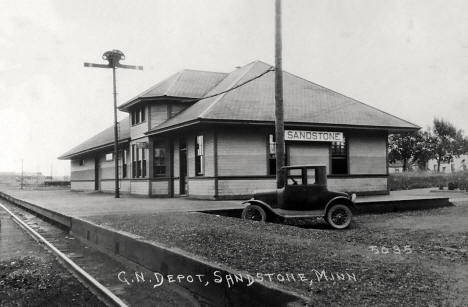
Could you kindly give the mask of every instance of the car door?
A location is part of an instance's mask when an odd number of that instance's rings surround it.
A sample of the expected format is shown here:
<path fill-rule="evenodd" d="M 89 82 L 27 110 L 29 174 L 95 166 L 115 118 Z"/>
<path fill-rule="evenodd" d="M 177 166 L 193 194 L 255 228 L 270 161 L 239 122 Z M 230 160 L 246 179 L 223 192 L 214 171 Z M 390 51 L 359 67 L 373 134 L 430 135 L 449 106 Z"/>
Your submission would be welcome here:
<path fill-rule="evenodd" d="M 307 188 L 307 210 L 316 210 L 323 209 L 324 205 L 324 193 L 327 189 L 325 185 L 319 181 L 317 177 L 318 175 L 316 168 L 306 168 Z"/>
<path fill-rule="evenodd" d="M 283 209 L 292 210 L 305 210 L 307 207 L 307 191 L 308 187 L 305 183 L 304 177 L 302 173 L 302 169 L 288 169 L 286 178 L 284 196 L 284 205 Z"/>

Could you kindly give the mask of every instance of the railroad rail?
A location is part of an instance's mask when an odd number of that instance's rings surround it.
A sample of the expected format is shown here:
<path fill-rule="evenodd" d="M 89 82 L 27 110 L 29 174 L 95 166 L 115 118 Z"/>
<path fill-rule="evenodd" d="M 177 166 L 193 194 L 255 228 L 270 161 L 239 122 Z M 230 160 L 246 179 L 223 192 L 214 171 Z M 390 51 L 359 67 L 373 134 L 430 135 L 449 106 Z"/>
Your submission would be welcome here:
<path fill-rule="evenodd" d="M 9 214 L 14 221 L 30 235 L 33 239 L 42 244 L 55 255 L 69 272 L 74 276 L 100 300 L 108 306 L 116 306 L 123 307 L 128 305 L 90 275 L 58 249 L 40 234 L 32 228 L 2 204 L 0 202 L 0 208 Z"/>

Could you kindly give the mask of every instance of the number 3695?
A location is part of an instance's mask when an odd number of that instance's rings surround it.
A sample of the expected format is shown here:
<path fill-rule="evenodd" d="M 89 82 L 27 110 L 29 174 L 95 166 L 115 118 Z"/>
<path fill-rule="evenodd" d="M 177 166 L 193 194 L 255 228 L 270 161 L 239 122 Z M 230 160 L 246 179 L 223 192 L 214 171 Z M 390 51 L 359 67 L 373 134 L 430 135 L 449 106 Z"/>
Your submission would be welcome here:
<path fill-rule="evenodd" d="M 405 245 L 402 249 L 399 245 L 395 245 L 392 247 L 381 246 L 377 246 L 371 245 L 373 246 L 369 246 L 369 250 L 375 254 L 391 254 L 389 253 L 398 254 L 411 254 L 413 251 L 410 245 Z"/>

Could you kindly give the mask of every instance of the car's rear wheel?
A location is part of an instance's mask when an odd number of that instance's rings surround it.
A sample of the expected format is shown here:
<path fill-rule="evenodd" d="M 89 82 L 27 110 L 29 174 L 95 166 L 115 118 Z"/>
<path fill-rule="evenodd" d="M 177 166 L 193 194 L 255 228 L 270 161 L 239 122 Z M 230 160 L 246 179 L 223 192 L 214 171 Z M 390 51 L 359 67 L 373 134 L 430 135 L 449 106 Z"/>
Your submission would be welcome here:
<path fill-rule="evenodd" d="M 326 220 L 329 225 L 336 229 L 343 229 L 347 228 L 350 224 L 352 219 L 352 213 L 349 207 L 345 205 L 341 204 L 335 204 L 330 207 L 326 214 Z"/>
<path fill-rule="evenodd" d="M 252 220 L 256 221 L 265 222 L 267 216 L 265 210 L 259 206 L 254 204 L 249 204 L 242 212 L 242 219 L 248 220 Z"/>

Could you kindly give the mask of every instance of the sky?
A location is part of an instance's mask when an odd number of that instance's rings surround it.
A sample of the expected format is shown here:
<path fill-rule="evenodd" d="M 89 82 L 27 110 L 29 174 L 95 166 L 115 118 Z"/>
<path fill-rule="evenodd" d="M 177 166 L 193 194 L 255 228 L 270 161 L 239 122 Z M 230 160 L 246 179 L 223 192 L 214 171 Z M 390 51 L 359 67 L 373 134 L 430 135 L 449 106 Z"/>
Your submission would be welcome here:
<path fill-rule="evenodd" d="M 144 71 L 117 70 L 118 105 L 180 70 L 185 68 L 227 72 L 255 60 L 274 64 L 274 0 L 59 0 L 0 0 L 0 171 L 20 171 L 22 158 L 25 171 L 56 175 L 69 175 L 69 161 L 58 161 L 57 157 L 81 142 L 113 124 L 113 115 L 111 70 L 83 67 L 83 62 L 104 63 L 101 57 L 106 50 L 119 49 L 126 54 L 123 64 L 144 65 Z M 424 128 L 430 126 L 434 117 L 443 118 L 468 133 L 468 0 L 420 0 L 283 0 L 283 69 L 414 123 Z M 127 114 L 119 112 L 119 120 Z"/>

